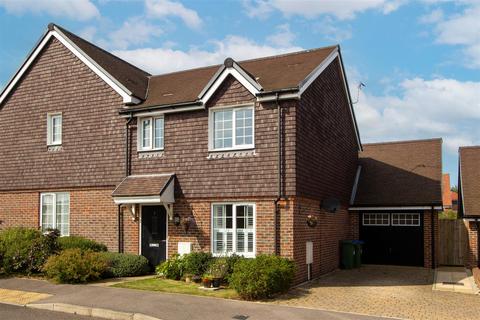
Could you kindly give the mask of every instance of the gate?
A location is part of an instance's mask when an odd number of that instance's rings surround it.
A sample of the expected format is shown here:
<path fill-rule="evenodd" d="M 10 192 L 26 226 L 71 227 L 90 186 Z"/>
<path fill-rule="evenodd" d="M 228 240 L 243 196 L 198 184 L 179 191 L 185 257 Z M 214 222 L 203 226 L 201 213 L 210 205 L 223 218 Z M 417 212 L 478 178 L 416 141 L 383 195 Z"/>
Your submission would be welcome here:
<path fill-rule="evenodd" d="M 468 235 L 466 227 L 463 220 L 457 219 L 458 220 L 439 219 L 439 242 L 438 255 L 439 253 L 438 261 L 440 265 L 457 266 L 463 266 L 465 257 L 467 256 L 468 244 Z"/>

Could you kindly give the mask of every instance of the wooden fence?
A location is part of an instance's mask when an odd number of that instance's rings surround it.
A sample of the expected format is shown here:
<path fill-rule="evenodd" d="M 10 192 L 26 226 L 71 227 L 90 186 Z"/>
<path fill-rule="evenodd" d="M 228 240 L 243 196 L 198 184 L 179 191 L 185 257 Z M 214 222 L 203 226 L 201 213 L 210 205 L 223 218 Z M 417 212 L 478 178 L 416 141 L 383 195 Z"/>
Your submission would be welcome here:
<path fill-rule="evenodd" d="M 439 253 L 438 261 L 440 265 L 457 266 L 464 266 L 464 260 L 467 256 L 468 248 L 468 235 L 466 227 L 463 220 L 455 220 L 441 219 L 439 222 L 439 242 L 438 255 Z"/>

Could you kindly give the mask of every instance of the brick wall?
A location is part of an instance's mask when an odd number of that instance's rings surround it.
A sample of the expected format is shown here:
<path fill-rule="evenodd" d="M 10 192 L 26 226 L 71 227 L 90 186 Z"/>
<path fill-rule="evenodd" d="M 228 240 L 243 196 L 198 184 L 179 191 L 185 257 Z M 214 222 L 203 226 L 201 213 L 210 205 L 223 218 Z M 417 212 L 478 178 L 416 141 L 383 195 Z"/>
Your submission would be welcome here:
<path fill-rule="evenodd" d="M 432 236 L 431 234 L 432 230 L 432 226 L 431 222 L 432 214 L 430 210 L 426 210 L 423 215 L 424 233 L 424 268 L 432 268 Z M 439 253 L 438 249 L 439 243 L 439 237 L 438 228 L 439 224 L 438 219 L 438 213 L 434 213 L 434 237 L 435 245 L 434 243 L 435 257 L 435 261 L 433 266 L 436 267 L 438 263 L 438 257 Z"/>
<path fill-rule="evenodd" d="M 478 231 L 476 222 L 470 221 L 464 221 L 468 234 L 467 256 L 465 260 L 465 265 L 470 268 L 477 267 L 478 265 Z"/>

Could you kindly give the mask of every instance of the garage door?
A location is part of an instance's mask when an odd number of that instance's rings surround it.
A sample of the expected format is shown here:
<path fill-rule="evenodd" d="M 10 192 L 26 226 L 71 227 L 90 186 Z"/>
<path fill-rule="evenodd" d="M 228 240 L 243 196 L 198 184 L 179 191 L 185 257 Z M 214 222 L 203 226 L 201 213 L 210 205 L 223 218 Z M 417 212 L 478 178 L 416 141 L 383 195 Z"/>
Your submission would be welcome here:
<path fill-rule="evenodd" d="M 424 260 L 423 220 L 421 213 L 361 213 L 360 239 L 364 241 L 364 248 L 362 262 L 368 264 L 385 264 L 394 265 L 423 266 Z"/>

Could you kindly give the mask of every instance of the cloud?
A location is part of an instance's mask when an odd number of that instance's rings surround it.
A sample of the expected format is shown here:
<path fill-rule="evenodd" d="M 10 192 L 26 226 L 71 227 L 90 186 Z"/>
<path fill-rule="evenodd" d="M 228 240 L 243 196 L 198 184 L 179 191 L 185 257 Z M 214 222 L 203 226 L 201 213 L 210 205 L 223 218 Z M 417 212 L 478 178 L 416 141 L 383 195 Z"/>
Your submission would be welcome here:
<path fill-rule="evenodd" d="M 149 23 L 142 17 L 132 17 L 125 21 L 122 26 L 118 29 L 112 32 L 108 36 L 110 45 L 108 46 L 114 48 L 121 49 L 125 49 L 133 45 L 139 45 L 147 43 L 152 37 L 162 35 L 162 30 L 158 27 Z"/>
<path fill-rule="evenodd" d="M 263 18 L 275 10 L 281 11 L 287 17 L 298 15 L 310 19 L 315 18 L 321 15 L 330 15 L 342 20 L 354 18 L 356 14 L 369 10 L 378 10 L 385 14 L 388 14 L 396 10 L 402 5 L 408 1 L 404 0 L 373 0 L 351 1 L 325 0 L 321 1 L 303 0 L 294 1 L 284 0 L 244 0 L 243 5 L 246 12 L 249 17 Z"/>
<path fill-rule="evenodd" d="M 172 16 L 180 18 L 189 27 L 194 29 L 198 29 L 202 25 L 202 21 L 197 12 L 191 9 L 187 8 L 182 4 L 178 2 L 166 0 L 146 0 L 145 4 L 146 8 L 147 15 L 152 18 L 166 18 Z"/>
<path fill-rule="evenodd" d="M 419 18 L 419 22 L 425 24 L 426 24 L 436 23 L 444 19 L 444 14 L 442 10 L 440 9 L 435 9 L 429 13 L 424 15 Z"/>
<path fill-rule="evenodd" d="M 47 14 L 56 17 L 67 17 L 76 20 L 84 21 L 87 20 L 100 17 L 100 13 L 96 6 L 89 0 L 77 0 L 73 1 L 57 0 L 0 0 L 0 6 L 5 8 L 8 13 L 13 14 L 21 15 L 28 12 L 36 14 Z"/>
<path fill-rule="evenodd" d="M 433 24 L 436 37 L 436 43 L 441 44 L 461 46 L 465 59 L 465 63 L 468 67 L 475 68 L 480 68 L 480 18 L 480 2 L 476 1 L 464 1 L 463 11 L 459 13 L 455 13 L 445 17 L 436 13 L 438 10 L 432 11 L 429 16 L 424 16 L 423 21 L 429 22 Z"/>
<path fill-rule="evenodd" d="M 147 71 L 153 74 L 158 74 L 192 68 L 222 63 L 225 58 L 230 57 L 236 60 L 241 60 L 266 56 L 302 50 L 302 48 L 293 45 L 283 46 L 263 45 L 243 37 L 229 35 L 223 41 L 214 40 L 209 42 L 209 47 L 214 48 L 211 50 L 206 50 L 194 47 L 184 51 L 174 49 L 170 47 L 154 48 L 146 48 L 131 50 L 115 50 L 113 53 Z"/>
<path fill-rule="evenodd" d="M 403 80 L 396 89 L 397 94 L 374 95 L 369 93 L 361 92 L 359 102 L 355 106 L 356 115 L 364 142 L 425 138 L 434 137 L 444 137 L 446 151 L 452 154 L 456 153 L 460 145 L 471 145 L 475 143 L 480 143 L 480 128 L 478 124 L 480 120 L 480 82 L 464 81 L 443 78 L 435 79 L 412 78 Z"/>
<path fill-rule="evenodd" d="M 314 31 L 323 35 L 326 40 L 332 41 L 336 43 L 339 43 L 352 38 L 353 33 L 350 25 L 342 26 L 344 27 L 339 27 L 337 23 L 330 17 L 325 17 L 321 22 L 314 24 Z"/>
<path fill-rule="evenodd" d="M 296 36 L 295 35 L 290 29 L 289 25 L 288 24 L 285 24 L 277 26 L 277 32 L 274 34 L 267 37 L 267 41 L 272 44 L 276 46 L 283 47 L 291 46 Z"/>

